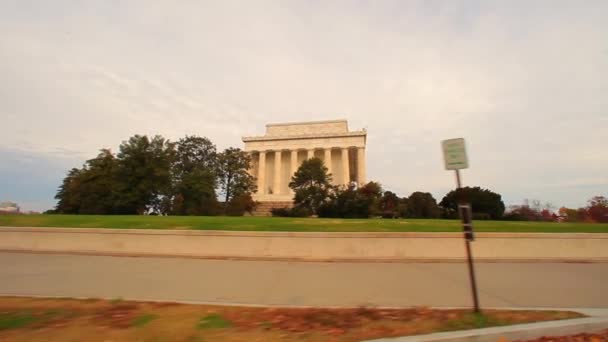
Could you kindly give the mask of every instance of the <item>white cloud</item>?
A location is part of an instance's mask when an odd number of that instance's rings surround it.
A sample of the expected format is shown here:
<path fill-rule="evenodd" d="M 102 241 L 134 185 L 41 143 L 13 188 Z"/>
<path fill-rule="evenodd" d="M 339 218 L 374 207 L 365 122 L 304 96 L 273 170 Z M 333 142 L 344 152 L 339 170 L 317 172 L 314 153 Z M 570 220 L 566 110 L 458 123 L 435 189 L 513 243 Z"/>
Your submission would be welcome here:
<path fill-rule="evenodd" d="M 499 191 L 511 202 L 530 197 L 572 206 L 582 205 L 589 196 L 608 193 L 607 177 L 608 155 L 605 148 L 608 102 L 608 3 L 603 1 L 465 2 L 351 2 L 268 1 L 162 2 L 32 3 L 17 1 L 0 3 L 0 116 L 10 125 L 0 125 L 0 146 L 47 154 L 64 149 L 84 159 L 94 156 L 100 147 L 116 148 L 121 141 L 136 133 L 161 134 L 174 140 L 188 133 L 208 136 L 221 147 L 241 144 L 240 136 L 261 133 L 265 123 L 314 119 L 348 118 L 352 128 L 367 127 L 369 134 L 369 176 L 406 195 L 413 190 L 429 190 L 439 197 L 454 185 L 452 175 L 442 170 L 439 140 L 463 135 L 469 143 L 471 168 L 464 173 L 467 184 L 478 184 Z"/>

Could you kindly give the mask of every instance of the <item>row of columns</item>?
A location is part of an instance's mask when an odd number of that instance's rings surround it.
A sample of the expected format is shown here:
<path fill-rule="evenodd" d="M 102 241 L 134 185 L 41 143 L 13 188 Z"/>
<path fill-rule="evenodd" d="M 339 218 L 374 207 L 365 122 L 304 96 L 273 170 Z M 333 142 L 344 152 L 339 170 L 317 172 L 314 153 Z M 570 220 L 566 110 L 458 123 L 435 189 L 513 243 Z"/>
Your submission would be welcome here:
<path fill-rule="evenodd" d="M 281 194 L 281 182 L 282 150 L 278 150 L 274 152 L 274 167 L 273 194 Z M 258 174 L 258 193 L 262 194 L 266 194 L 266 151 L 259 151 Z M 365 149 L 362 147 L 357 147 L 357 184 L 364 184 L 366 181 Z M 350 180 L 349 148 L 341 148 L 342 178 L 344 180 L 343 184 L 348 184 Z M 290 163 L 290 174 L 294 175 L 299 166 L 297 160 L 298 154 L 298 150 L 291 150 Z M 328 173 L 333 173 L 331 159 L 331 153 L 332 149 L 324 149 L 325 165 L 328 169 Z M 314 158 L 314 148 L 307 150 L 307 159 Z"/>

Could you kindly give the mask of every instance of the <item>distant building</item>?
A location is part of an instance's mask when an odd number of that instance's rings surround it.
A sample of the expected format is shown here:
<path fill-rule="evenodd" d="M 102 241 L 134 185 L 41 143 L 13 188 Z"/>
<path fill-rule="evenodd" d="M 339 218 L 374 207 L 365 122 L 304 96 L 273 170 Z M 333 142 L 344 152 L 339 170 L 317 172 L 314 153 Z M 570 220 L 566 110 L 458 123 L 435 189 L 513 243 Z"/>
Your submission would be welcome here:
<path fill-rule="evenodd" d="M 332 176 L 332 183 L 337 185 L 353 183 L 364 184 L 366 180 L 366 164 L 365 151 L 367 134 L 366 130 L 350 131 L 346 120 L 267 124 L 265 135 L 243 137 L 244 150 L 252 156 L 252 166 L 251 173 L 257 179 L 258 191 L 254 195 L 254 199 L 270 207 L 283 207 L 292 205 L 293 193 L 288 186 L 292 176 L 304 160 L 315 157 L 322 159 Z"/>

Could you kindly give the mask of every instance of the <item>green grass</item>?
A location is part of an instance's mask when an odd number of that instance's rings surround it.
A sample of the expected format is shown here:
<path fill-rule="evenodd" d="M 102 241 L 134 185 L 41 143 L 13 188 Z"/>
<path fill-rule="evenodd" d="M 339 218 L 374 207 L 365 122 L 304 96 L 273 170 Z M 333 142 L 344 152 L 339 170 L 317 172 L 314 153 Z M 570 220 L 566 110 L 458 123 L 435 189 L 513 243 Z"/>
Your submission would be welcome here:
<path fill-rule="evenodd" d="M 118 216 L 89 215 L 0 215 L 0 226 L 27 227 L 62 227 L 85 228 L 120 228 L 143 229 L 186 229 L 209 230 L 246 231 L 285 231 L 308 232 L 461 232 L 460 222 L 456 220 L 422 219 L 333 219 L 311 218 L 247 217 L 227 217 L 219 216 L 213 217 L 191 216 Z M 474 221 L 474 229 L 478 232 L 573 232 L 608 233 L 608 224 L 568 223 L 540 222 L 496 221 L 480 221 Z"/>
<path fill-rule="evenodd" d="M 457 330 L 476 329 L 488 327 L 493 326 L 501 326 L 510 324 L 504 321 L 487 316 L 482 313 L 470 313 L 459 319 L 450 320 L 446 322 L 444 328 L 441 330 L 448 331 Z"/>
<path fill-rule="evenodd" d="M 0 313 L 0 331 L 4 330 L 22 328 L 32 324 L 40 320 L 28 312 L 8 312 L 6 313 Z"/>
<path fill-rule="evenodd" d="M 217 314 L 209 314 L 199 320 L 198 325 L 197 325 L 199 329 L 208 329 L 227 328 L 231 327 L 232 323 L 228 320 L 224 319 L 221 315 Z"/>
<path fill-rule="evenodd" d="M 132 326 L 138 327 L 142 327 L 146 325 L 152 321 L 158 318 L 158 315 L 152 314 L 144 314 L 135 318 L 132 323 Z"/>

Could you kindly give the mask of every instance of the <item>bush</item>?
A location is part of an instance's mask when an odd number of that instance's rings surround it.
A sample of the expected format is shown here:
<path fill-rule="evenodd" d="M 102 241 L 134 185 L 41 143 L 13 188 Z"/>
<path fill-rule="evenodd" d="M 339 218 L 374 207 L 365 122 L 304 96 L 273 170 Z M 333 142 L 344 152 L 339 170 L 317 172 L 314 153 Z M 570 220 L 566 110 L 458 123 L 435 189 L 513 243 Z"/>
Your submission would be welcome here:
<path fill-rule="evenodd" d="M 271 211 L 272 216 L 277 217 L 292 217 L 291 214 L 291 209 L 289 208 L 272 208 Z"/>
<path fill-rule="evenodd" d="M 250 214 L 256 209 L 257 203 L 254 201 L 249 193 L 243 193 L 232 198 L 226 205 L 225 211 L 226 215 L 231 216 L 243 216 L 246 212 Z"/>
<path fill-rule="evenodd" d="M 475 220 L 491 220 L 492 218 L 490 214 L 486 213 L 478 213 L 474 212 L 472 216 L 474 217 L 471 217 Z"/>
<path fill-rule="evenodd" d="M 453 215 L 452 212 L 457 212 L 458 204 L 463 202 L 471 204 L 472 208 L 474 214 L 487 214 L 488 218 L 484 215 L 480 215 L 478 219 L 500 219 L 503 215 L 505 211 L 505 207 L 500 194 L 491 191 L 480 187 L 465 187 L 450 191 L 447 195 L 445 195 L 439 204 L 444 210 L 443 216 L 448 218 Z"/>
<path fill-rule="evenodd" d="M 318 209 L 317 214 L 319 217 L 326 218 L 337 218 L 341 216 L 339 216 L 337 206 L 336 206 L 334 201 L 330 201 L 329 203 L 325 203 L 321 205 Z"/>
<path fill-rule="evenodd" d="M 304 207 L 295 207 L 290 210 L 292 218 L 293 217 L 309 217 L 313 214 L 312 213 L 308 208 Z"/>
<path fill-rule="evenodd" d="M 384 218 L 392 219 L 399 218 L 399 213 L 396 211 L 384 211 L 383 213 L 382 211 L 381 217 Z"/>
<path fill-rule="evenodd" d="M 318 210 L 318 216 L 328 218 L 368 218 L 371 216 L 379 216 L 383 214 L 378 210 L 382 189 L 378 183 L 370 182 L 365 185 L 358 188 L 351 186 L 344 188 L 335 188 L 332 195 L 329 200 L 321 205 Z"/>
<path fill-rule="evenodd" d="M 417 191 L 412 193 L 407 200 L 407 218 L 439 218 L 440 214 L 440 210 L 432 194 Z"/>
<path fill-rule="evenodd" d="M 295 207 L 293 208 L 275 208 L 271 209 L 271 212 L 272 216 L 279 217 L 308 217 L 312 215 L 312 214 L 309 209 L 302 207 Z"/>

